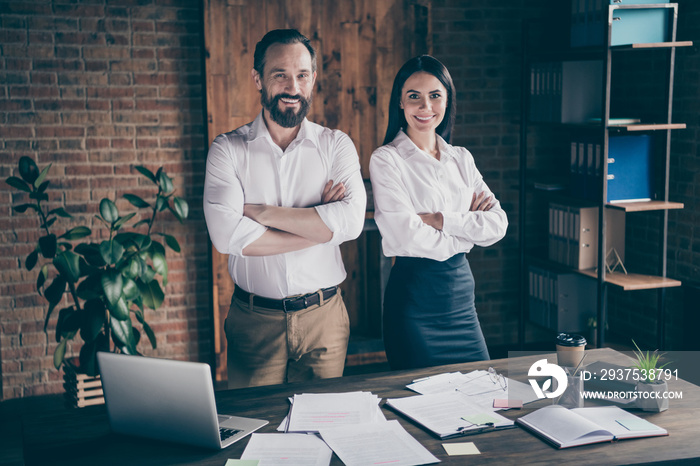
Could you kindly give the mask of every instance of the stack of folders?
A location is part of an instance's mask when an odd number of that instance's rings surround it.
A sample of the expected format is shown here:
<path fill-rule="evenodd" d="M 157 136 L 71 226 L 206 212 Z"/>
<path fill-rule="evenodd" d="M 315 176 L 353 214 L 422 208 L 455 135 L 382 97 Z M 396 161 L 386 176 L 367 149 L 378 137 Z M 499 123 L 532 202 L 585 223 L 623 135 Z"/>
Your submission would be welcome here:
<path fill-rule="evenodd" d="M 607 164 L 606 193 L 606 202 L 612 203 L 648 201 L 654 197 L 652 170 L 652 139 L 650 135 L 630 135 L 625 136 L 611 136 L 609 140 Z M 578 138 L 570 143 L 570 194 L 575 197 L 597 201 L 601 195 L 602 177 L 602 151 L 600 142 L 594 139 Z M 613 124 L 623 119 L 610 119 L 609 124 Z M 629 119 L 628 121 L 639 123 L 639 120 Z"/>
<path fill-rule="evenodd" d="M 549 206 L 549 259 L 575 269 L 589 269 L 597 266 L 598 235 L 598 207 L 594 206 L 576 205 L 551 202 Z"/>
<path fill-rule="evenodd" d="M 602 112 L 602 95 L 600 83 L 603 77 L 602 61 L 581 60 L 581 61 L 536 62 L 530 65 L 530 93 L 529 120 L 535 122 L 560 123 L 583 123 L 592 118 L 598 117 Z"/>
<path fill-rule="evenodd" d="M 369 392 L 298 394 L 291 398 L 289 414 L 277 429 L 285 434 L 257 434 L 252 438 L 241 459 L 261 459 L 273 448 L 274 444 L 300 435 L 304 437 L 313 436 L 321 440 L 347 465 L 387 464 L 408 466 L 437 463 L 439 461 L 404 429 L 397 421 L 387 421 L 378 405 L 381 399 Z"/>
<path fill-rule="evenodd" d="M 549 405 L 517 419 L 517 424 L 539 436 L 559 449 L 617 440 L 668 435 L 666 430 L 616 406 L 591 407 L 571 409 L 567 409 L 560 405 Z"/>
<path fill-rule="evenodd" d="M 597 206 L 592 206 L 584 201 L 580 203 L 572 201 L 567 203 L 561 202 L 549 202 L 549 232 L 548 242 L 549 260 L 562 264 L 573 269 L 582 270 L 598 267 L 598 241 L 599 211 Z M 606 257 L 614 250 L 619 260 L 624 262 L 625 256 L 625 232 L 626 222 L 624 210 L 618 209 L 604 208 L 605 217 Z"/>
<path fill-rule="evenodd" d="M 636 43 L 655 43 L 669 40 L 669 19 L 670 9 L 662 8 L 646 8 L 642 9 L 615 9 L 613 13 L 610 36 L 610 42 L 612 46 Z M 608 6 L 621 3 L 620 0 L 611 1 L 571 0 L 571 47 L 597 46 L 604 45 L 605 33 L 608 21 Z M 649 4 L 656 4 L 669 3 L 669 0 L 636 0 L 628 3 Z"/>
<path fill-rule="evenodd" d="M 596 282 L 587 277 L 573 273 L 566 273 L 530 265 L 528 269 L 529 299 L 528 303 L 529 319 L 534 323 L 558 332 L 584 332 L 587 328 L 589 318 L 596 316 Z"/>

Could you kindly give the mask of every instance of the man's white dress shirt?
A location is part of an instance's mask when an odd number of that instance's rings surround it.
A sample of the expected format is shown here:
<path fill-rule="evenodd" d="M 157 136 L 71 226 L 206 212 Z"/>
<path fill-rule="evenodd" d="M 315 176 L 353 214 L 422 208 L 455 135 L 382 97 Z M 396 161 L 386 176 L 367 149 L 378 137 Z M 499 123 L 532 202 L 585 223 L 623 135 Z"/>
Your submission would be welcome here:
<path fill-rule="evenodd" d="M 375 150 L 370 159 L 370 174 L 375 207 L 374 217 L 382 236 L 382 246 L 385 255 L 428 258 L 443 261 L 458 253 L 468 252 L 475 246 L 490 246 L 505 236 L 508 223 L 506 215 L 498 202 L 488 211 L 469 211 L 473 194 L 486 191 L 487 195 L 492 194 L 476 167 L 472 154 L 464 148 L 452 146 L 437 135 L 440 160 L 435 159 L 417 147 L 404 132 L 400 131 L 392 142 Z M 441 231 L 424 223 L 418 214 L 442 212 L 444 224 Z"/>
<path fill-rule="evenodd" d="M 265 123 L 261 112 L 254 121 L 231 132 L 219 135 L 211 145 L 207 159 L 204 193 L 204 214 L 212 243 L 220 253 L 229 255 L 229 272 L 235 284 L 250 293 L 274 299 L 309 293 L 341 283 L 346 276 L 339 248 L 340 243 L 357 238 L 362 230 L 366 205 L 366 196 L 356 149 L 349 137 L 340 131 L 326 128 L 304 119 L 297 136 L 285 151 L 273 142 Z M 301 250 L 272 256 L 243 256 L 241 251 L 265 232 L 266 227 L 243 215 L 244 204 L 261 204 L 288 207 L 314 207 L 322 220 L 333 233 L 331 241 Z M 321 205 L 322 192 L 328 180 L 345 185 L 345 197 L 340 201 Z"/>

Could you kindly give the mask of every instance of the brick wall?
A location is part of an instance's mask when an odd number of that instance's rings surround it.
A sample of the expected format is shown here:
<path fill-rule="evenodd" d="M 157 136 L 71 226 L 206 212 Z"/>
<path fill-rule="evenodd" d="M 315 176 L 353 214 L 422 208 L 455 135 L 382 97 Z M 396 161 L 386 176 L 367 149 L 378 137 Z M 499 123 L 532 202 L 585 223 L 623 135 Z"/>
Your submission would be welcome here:
<path fill-rule="evenodd" d="M 674 121 L 687 123 L 687 129 L 674 132 L 672 141 L 670 200 L 684 203 L 683 211 L 673 211 L 669 212 L 668 275 L 686 283 L 694 283 L 696 287 L 700 282 L 700 114 L 698 110 L 700 106 L 700 3 L 693 0 L 678 0 L 678 40 L 693 40 L 693 47 L 677 49 L 673 117 Z M 668 330 L 666 336 L 670 349 L 681 349 L 680 342 L 685 329 L 683 300 L 688 299 L 683 289 L 670 290 L 667 308 Z M 696 339 L 691 342 L 685 341 L 685 345 L 692 344 L 693 349 L 700 350 L 700 344 Z M 694 302 L 693 306 L 696 312 L 700 311 L 700 304 Z M 682 349 L 691 349 L 687 345 Z"/>
<path fill-rule="evenodd" d="M 498 197 L 509 218 L 509 227 L 506 237 L 494 246 L 473 249 L 468 256 L 476 280 L 476 307 L 488 346 L 513 345 L 517 343 L 519 311 L 518 201 L 519 165 L 519 143 L 521 43 L 523 19 L 553 16 L 543 1 L 506 0 L 497 2 L 479 0 L 466 2 L 455 0 L 435 0 L 432 6 L 434 55 L 448 67 L 456 86 L 458 115 L 453 138 L 453 144 L 464 146 L 472 152 L 478 167 L 488 185 Z"/>
<path fill-rule="evenodd" d="M 170 273 L 163 308 L 145 315 L 157 336 L 158 350 L 151 350 L 146 338 L 139 348 L 145 353 L 179 359 L 209 361 L 211 354 L 208 279 L 208 241 L 200 207 L 206 142 L 203 90 L 202 26 L 199 2 L 167 1 L 107 1 L 77 2 L 74 1 L 0 2 L 0 34 L 0 204 L 1 240 L 0 249 L 0 348 L 2 399 L 62 391 L 61 373 L 53 368 L 55 315 L 50 322 L 48 335 L 42 330 L 47 304 L 35 291 L 36 269 L 28 273 L 21 265 L 39 237 L 38 222 L 34 215 L 13 213 L 10 206 L 26 199 L 8 188 L 3 179 L 17 174 L 17 162 L 22 155 L 30 156 L 42 167 L 51 163 L 50 205 L 64 205 L 74 220 L 55 224 L 56 233 L 80 223 L 99 231 L 99 224 L 93 217 L 103 196 L 116 200 L 122 213 L 133 209 L 121 196 L 127 192 L 146 195 L 148 184 L 132 167 L 142 164 L 154 170 L 161 165 L 172 178 L 179 194 L 189 202 L 190 216 L 182 226 L 167 213 L 161 213 L 155 229 L 175 235 L 182 247 L 182 254 L 167 252 Z M 69 350 L 76 354 L 80 347 L 77 342 Z"/>

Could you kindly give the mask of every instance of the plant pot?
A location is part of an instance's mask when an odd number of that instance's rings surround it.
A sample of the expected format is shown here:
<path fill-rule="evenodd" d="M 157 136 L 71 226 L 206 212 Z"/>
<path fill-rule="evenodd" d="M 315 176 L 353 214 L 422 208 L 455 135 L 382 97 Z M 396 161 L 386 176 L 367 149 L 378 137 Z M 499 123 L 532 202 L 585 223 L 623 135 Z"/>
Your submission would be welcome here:
<path fill-rule="evenodd" d="M 104 398 L 100 376 L 93 377 L 79 372 L 79 363 L 76 357 L 70 360 L 66 360 L 63 366 L 64 372 L 64 381 L 65 397 L 67 405 L 73 407 L 81 407 L 104 404 Z"/>
<path fill-rule="evenodd" d="M 667 410 L 669 406 L 669 402 L 668 398 L 664 397 L 664 393 L 668 391 L 667 381 L 660 383 L 650 383 L 638 382 L 636 387 L 637 397 L 635 403 L 636 407 L 644 411 L 655 412 L 661 412 Z"/>

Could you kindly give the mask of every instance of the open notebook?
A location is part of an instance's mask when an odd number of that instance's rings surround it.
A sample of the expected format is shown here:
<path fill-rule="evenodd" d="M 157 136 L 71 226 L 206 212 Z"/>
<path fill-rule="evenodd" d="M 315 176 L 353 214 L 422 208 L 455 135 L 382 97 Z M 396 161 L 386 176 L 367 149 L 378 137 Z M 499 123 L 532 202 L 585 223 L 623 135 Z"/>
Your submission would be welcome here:
<path fill-rule="evenodd" d="M 669 435 L 666 430 L 616 406 L 592 407 L 569 409 L 559 405 L 550 405 L 518 418 L 515 423 L 540 436 L 558 448 L 564 448 L 623 439 Z"/>
<path fill-rule="evenodd" d="M 151 438 L 217 449 L 226 447 L 267 424 L 267 420 L 262 420 L 217 414 L 210 367 L 206 364 L 101 352 L 97 355 L 110 425 L 113 431 L 117 433 Z"/>

